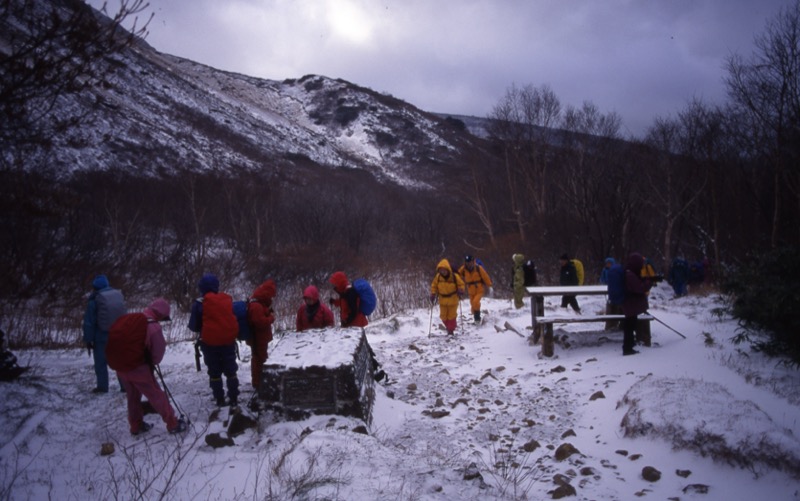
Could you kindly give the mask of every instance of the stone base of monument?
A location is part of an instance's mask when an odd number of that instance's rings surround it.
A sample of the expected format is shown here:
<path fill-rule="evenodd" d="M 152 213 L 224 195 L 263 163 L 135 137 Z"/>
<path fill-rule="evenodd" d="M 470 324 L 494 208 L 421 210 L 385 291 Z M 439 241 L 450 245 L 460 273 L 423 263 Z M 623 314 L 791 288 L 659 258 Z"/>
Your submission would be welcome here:
<path fill-rule="evenodd" d="M 362 419 L 366 424 L 370 424 L 374 395 L 373 356 L 362 328 L 332 328 L 299 332 L 288 332 L 281 336 L 276 336 L 270 346 L 268 360 L 264 367 L 259 397 L 264 401 L 267 408 L 276 411 L 291 420 L 304 419 L 314 414 L 334 414 Z"/>

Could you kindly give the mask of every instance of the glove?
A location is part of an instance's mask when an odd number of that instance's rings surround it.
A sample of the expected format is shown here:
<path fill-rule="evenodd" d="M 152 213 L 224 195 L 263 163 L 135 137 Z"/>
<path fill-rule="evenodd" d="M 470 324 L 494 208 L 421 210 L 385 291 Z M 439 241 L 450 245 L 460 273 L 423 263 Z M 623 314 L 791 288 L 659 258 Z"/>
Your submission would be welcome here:
<path fill-rule="evenodd" d="M 431 303 L 431 304 L 435 303 L 436 298 L 436 294 L 432 294 L 434 293 L 430 294 L 429 299 Z"/>

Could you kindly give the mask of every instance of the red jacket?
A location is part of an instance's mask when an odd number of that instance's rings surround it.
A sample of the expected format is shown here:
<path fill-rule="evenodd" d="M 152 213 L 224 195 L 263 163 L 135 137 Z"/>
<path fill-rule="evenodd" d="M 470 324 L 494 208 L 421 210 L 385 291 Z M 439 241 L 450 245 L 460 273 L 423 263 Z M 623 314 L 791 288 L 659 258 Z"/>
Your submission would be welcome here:
<path fill-rule="evenodd" d="M 334 319 L 333 314 L 329 308 L 325 305 L 320 303 L 318 289 L 313 285 L 306 288 L 303 295 L 304 299 L 308 298 L 314 302 L 310 304 L 305 303 L 298 309 L 296 323 L 296 327 L 298 332 L 309 329 L 316 329 L 330 327 L 334 326 Z"/>
<path fill-rule="evenodd" d="M 276 287 L 275 283 L 272 279 L 268 279 L 255 290 L 248 306 L 248 320 L 252 330 L 253 338 L 260 340 L 266 340 L 267 343 L 273 339 L 272 328 L 275 318 L 274 313 L 271 307 L 272 301 L 276 293 Z"/>
<path fill-rule="evenodd" d="M 330 281 L 333 285 L 335 291 L 340 295 L 339 299 L 332 300 L 332 305 L 340 307 L 341 327 L 366 327 L 368 324 L 368 319 L 360 310 L 360 299 L 357 293 L 350 284 L 345 274 L 341 271 L 337 271 L 331 276 Z"/>

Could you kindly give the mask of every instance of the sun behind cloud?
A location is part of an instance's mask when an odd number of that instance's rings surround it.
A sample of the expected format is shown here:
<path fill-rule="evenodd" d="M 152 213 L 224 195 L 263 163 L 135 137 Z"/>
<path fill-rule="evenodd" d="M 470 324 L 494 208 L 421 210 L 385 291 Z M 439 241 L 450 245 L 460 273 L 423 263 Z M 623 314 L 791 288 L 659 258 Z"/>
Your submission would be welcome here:
<path fill-rule="evenodd" d="M 371 41 L 373 30 L 373 24 L 366 9 L 357 2 L 349 0 L 329 0 L 327 3 L 327 20 L 333 34 L 347 42 L 356 45 L 361 45 Z"/>

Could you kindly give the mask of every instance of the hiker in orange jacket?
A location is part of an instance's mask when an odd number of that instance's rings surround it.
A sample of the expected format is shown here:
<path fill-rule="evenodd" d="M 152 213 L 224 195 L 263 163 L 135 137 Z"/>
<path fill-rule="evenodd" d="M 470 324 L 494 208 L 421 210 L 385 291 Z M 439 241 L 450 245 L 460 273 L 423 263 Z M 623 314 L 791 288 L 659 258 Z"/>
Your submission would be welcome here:
<path fill-rule="evenodd" d="M 465 263 L 459 268 L 458 273 L 462 276 L 467 288 L 470 299 L 471 310 L 475 322 L 480 322 L 481 318 L 481 301 L 486 288 L 492 287 L 492 282 L 488 274 L 481 264 L 476 263 L 473 256 L 467 255 L 465 258 Z"/>
<path fill-rule="evenodd" d="M 437 266 L 437 272 L 432 282 L 431 287 L 430 300 L 433 305 L 438 295 L 440 308 L 440 317 L 444 324 L 449 336 L 453 335 L 457 325 L 458 308 L 460 300 L 465 294 L 465 285 L 460 275 L 454 273 L 447 259 L 442 259 Z"/>

